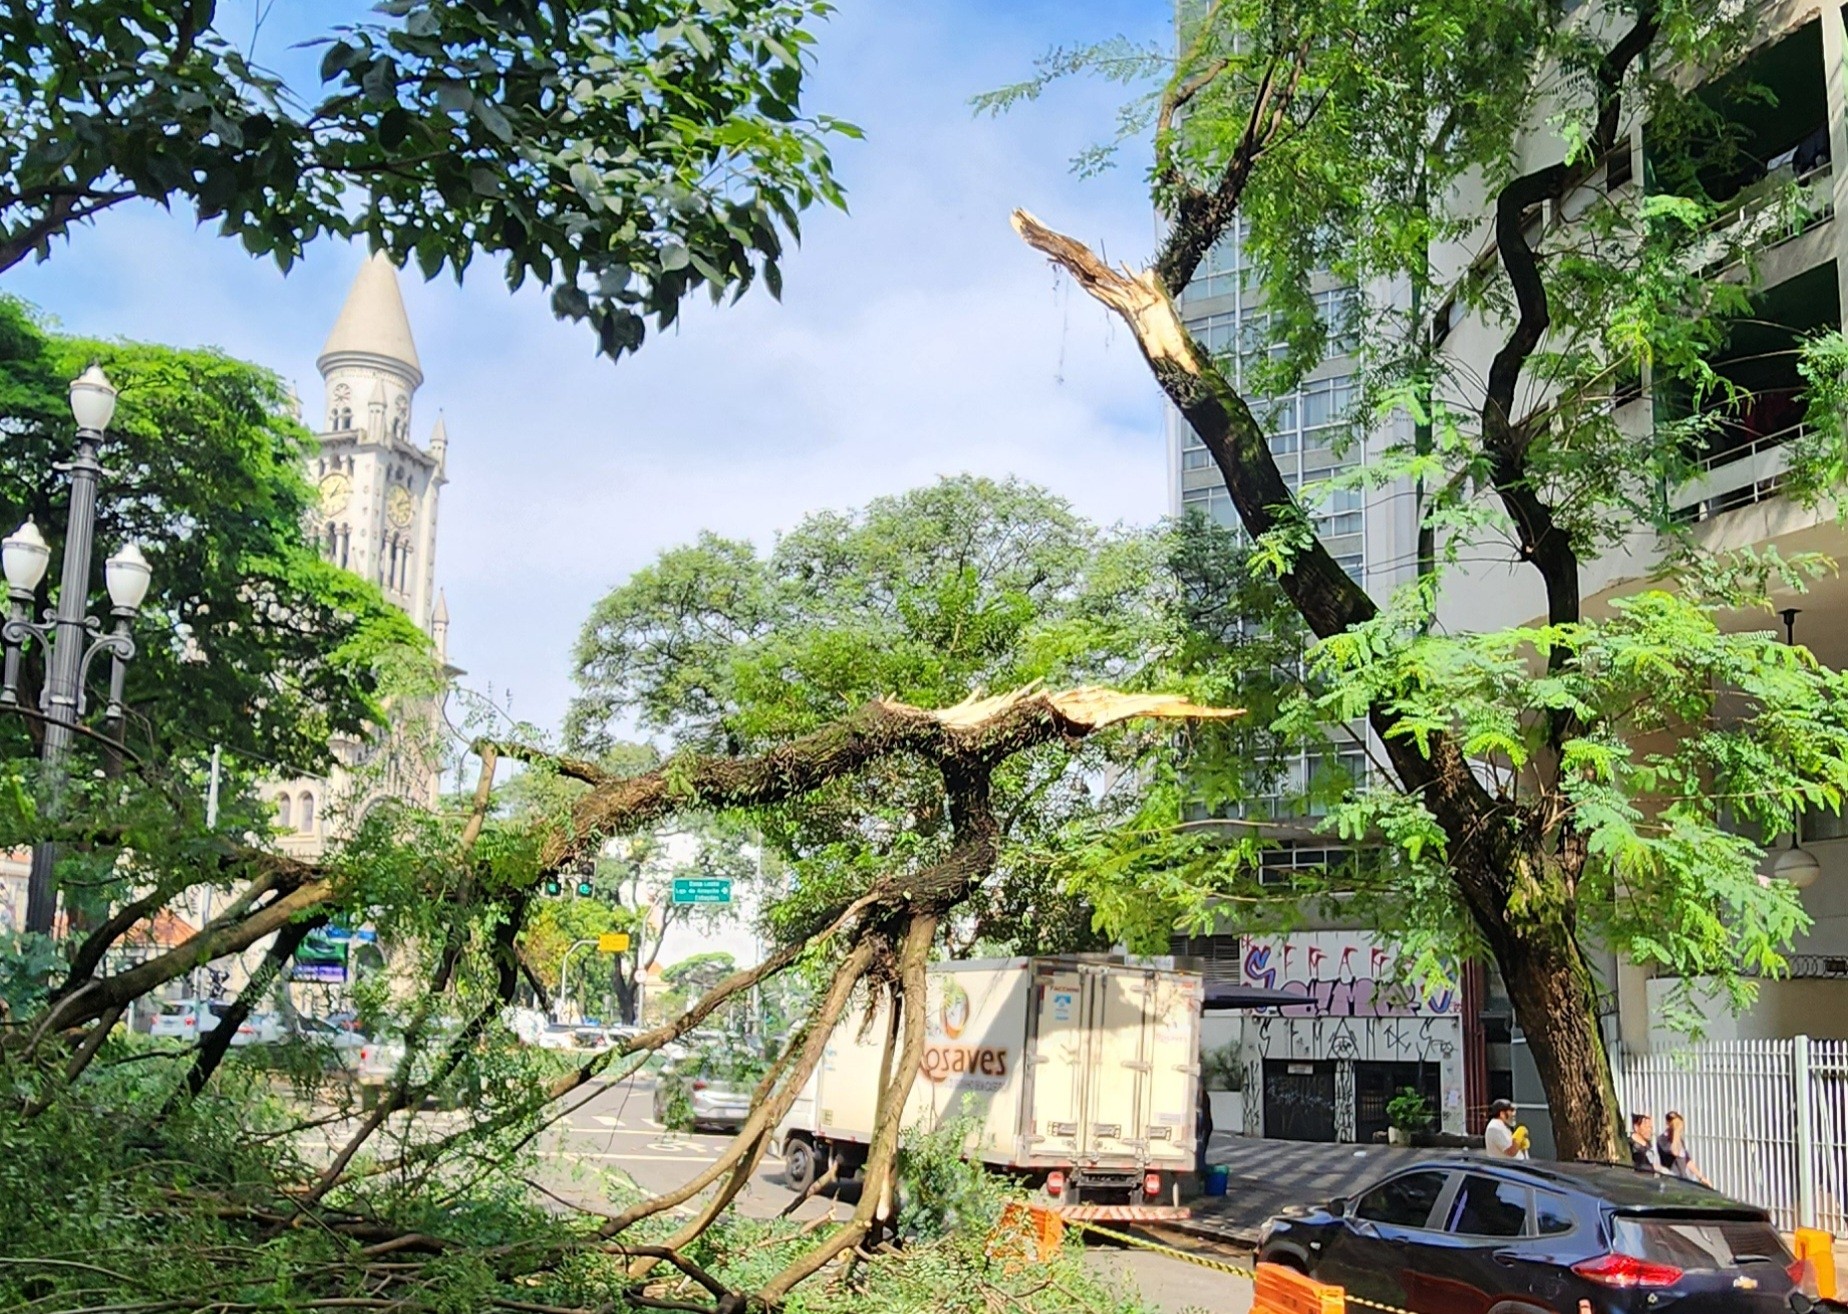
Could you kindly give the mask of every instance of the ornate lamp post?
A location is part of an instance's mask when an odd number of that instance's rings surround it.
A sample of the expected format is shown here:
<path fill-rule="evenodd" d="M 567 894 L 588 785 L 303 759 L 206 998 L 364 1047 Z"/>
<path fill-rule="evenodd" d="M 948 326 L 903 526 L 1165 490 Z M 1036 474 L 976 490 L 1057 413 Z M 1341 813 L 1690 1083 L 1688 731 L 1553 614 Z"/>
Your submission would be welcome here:
<path fill-rule="evenodd" d="M 4 683 L 0 687 L 0 706 L 17 706 L 20 659 L 25 644 L 36 640 L 44 654 L 46 673 L 39 709 L 45 719 L 41 754 L 50 784 L 50 806 L 55 810 L 61 790 L 60 773 L 85 708 L 84 688 L 91 663 L 105 652 L 112 658 L 106 720 L 120 719 L 126 663 L 136 654 L 129 626 L 148 590 L 151 571 L 138 546 L 129 542 L 105 563 L 105 579 L 116 625 L 106 634 L 101 620 L 86 615 L 95 524 L 96 489 L 102 470 L 96 456 L 115 407 L 116 391 L 95 363 L 70 385 L 71 408 L 77 427 L 75 458 L 63 468 L 71 475 L 71 499 L 58 600 L 39 622 L 30 618 L 31 604 L 49 565 L 50 549 L 30 519 L 0 544 L 0 561 L 8 586 L 10 607 L 0 635 L 4 642 Z M 55 845 L 43 842 L 34 849 L 29 879 L 26 930 L 49 935 L 53 927 L 56 896 L 53 880 Z"/>

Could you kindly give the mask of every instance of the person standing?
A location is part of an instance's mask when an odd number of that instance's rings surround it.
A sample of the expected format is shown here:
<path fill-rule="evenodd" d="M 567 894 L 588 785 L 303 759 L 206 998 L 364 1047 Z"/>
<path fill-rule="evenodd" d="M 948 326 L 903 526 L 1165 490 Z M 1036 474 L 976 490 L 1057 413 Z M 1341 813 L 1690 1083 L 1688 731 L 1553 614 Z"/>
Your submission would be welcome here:
<path fill-rule="evenodd" d="M 1492 1157 L 1515 1159 L 1528 1158 L 1525 1130 L 1515 1125 L 1517 1110 L 1513 1102 L 1506 1099 L 1497 1099 L 1490 1106 L 1491 1116 L 1484 1133 L 1485 1152 Z"/>
<path fill-rule="evenodd" d="M 1631 1148 L 1633 1165 L 1638 1171 L 1660 1173 L 1664 1171 L 1658 1157 L 1653 1130 L 1653 1120 L 1650 1114 L 1636 1113 L 1631 1116 Z"/>
<path fill-rule="evenodd" d="M 1711 1183 L 1692 1160 L 1685 1136 L 1685 1119 L 1681 1113 L 1672 1110 L 1665 1115 L 1665 1130 L 1657 1140 L 1657 1155 L 1661 1169 L 1668 1173 L 1711 1187 Z"/>

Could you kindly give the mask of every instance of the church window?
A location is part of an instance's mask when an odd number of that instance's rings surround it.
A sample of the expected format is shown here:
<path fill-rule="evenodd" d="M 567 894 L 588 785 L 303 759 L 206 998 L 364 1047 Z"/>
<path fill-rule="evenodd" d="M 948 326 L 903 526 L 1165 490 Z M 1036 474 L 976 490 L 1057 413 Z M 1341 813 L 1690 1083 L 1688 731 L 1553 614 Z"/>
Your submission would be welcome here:
<path fill-rule="evenodd" d="M 304 792 L 300 799 L 300 829 L 302 833 L 310 834 L 314 833 L 315 817 L 315 800 L 312 793 Z"/>
<path fill-rule="evenodd" d="M 327 556 L 330 561 L 336 559 L 338 553 L 339 527 L 331 523 L 326 528 L 326 542 Z"/>
<path fill-rule="evenodd" d="M 292 826 L 292 799 L 286 792 L 279 796 L 277 801 L 278 809 L 278 821 L 283 828 Z"/>

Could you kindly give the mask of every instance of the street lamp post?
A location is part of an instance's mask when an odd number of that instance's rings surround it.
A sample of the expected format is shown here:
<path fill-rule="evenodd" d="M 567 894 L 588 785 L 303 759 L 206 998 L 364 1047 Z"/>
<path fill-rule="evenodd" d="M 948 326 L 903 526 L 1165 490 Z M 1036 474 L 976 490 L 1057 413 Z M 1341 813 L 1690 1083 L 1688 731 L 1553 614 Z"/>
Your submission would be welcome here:
<path fill-rule="evenodd" d="M 564 1009 L 567 997 L 566 988 L 569 960 L 572 953 L 582 947 L 598 945 L 596 937 L 574 941 L 567 949 L 561 959 L 560 986 L 555 1008 L 555 1020 L 562 1024 L 564 1020 Z"/>
<path fill-rule="evenodd" d="M 0 687 L 0 706 L 17 706 L 20 659 L 26 642 L 36 640 L 44 654 L 46 674 L 38 708 L 44 720 L 41 757 L 47 771 L 49 812 L 55 816 L 62 791 L 61 771 L 85 707 L 84 688 L 91 663 L 105 652 L 112 658 L 106 721 L 120 720 L 126 664 L 136 653 L 129 626 L 147 592 L 151 571 L 139 548 L 130 542 L 105 563 L 105 579 L 115 626 L 105 634 L 102 620 L 87 615 L 97 487 L 103 469 L 96 458 L 115 405 L 116 391 L 95 363 L 70 385 L 71 408 L 77 427 L 75 459 L 61 467 L 71 476 L 71 497 L 58 600 L 39 622 L 31 618 L 31 603 L 49 565 L 50 549 L 30 518 L 0 545 L 0 560 L 8 585 L 10 609 L 0 633 L 4 641 L 4 683 Z M 56 846 L 45 841 L 34 848 L 29 878 L 26 929 L 46 935 L 53 930 L 56 893 L 53 878 Z"/>

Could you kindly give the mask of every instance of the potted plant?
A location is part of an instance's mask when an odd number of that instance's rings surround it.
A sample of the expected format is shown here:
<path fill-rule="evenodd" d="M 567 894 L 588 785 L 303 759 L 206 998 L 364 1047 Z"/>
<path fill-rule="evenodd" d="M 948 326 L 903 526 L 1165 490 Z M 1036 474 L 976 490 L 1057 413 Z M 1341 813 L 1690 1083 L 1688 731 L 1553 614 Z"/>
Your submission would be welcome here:
<path fill-rule="evenodd" d="M 1414 1134 L 1425 1132 L 1430 1126 L 1433 1112 L 1430 1104 L 1423 1095 L 1414 1088 L 1404 1087 L 1387 1103 L 1386 1112 L 1389 1124 L 1388 1142 L 1395 1145 L 1410 1145 Z"/>

